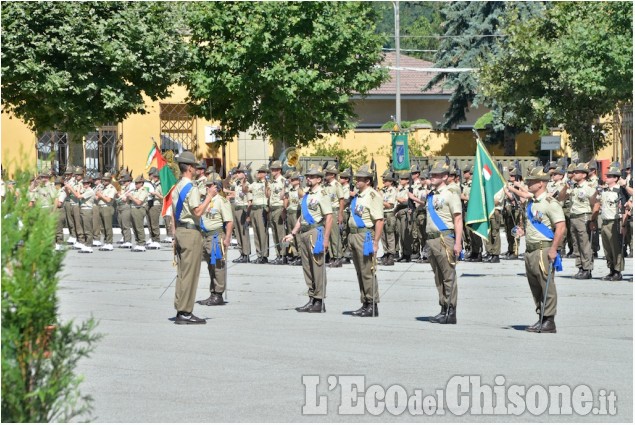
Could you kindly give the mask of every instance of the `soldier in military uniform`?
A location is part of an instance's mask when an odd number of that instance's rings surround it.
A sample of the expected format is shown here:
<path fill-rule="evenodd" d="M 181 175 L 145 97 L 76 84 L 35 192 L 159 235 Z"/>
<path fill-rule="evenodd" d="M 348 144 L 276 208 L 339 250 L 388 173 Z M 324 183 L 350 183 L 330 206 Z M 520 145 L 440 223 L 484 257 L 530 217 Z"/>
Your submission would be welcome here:
<path fill-rule="evenodd" d="M 268 170 L 267 165 L 262 165 L 257 171 L 257 175 L 255 181 L 248 185 L 244 184 L 243 189 L 245 192 L 249 192 L 249 208 L 250 222 L 254 232 L 254 242 L 256 246 L 256 250 L 258 257 L 251 263 L 260 264 L 268 264 L 269 246 L 268 230 L 266 217 L 267 199 L 267 186 L 266 177 Z"/>
<path fill-rule="evenodd" d="M 554 269 L 559 259 L 557 250 L 564 235 L 565 227 L 564 213 L 558 202 L 553 198 L 548 196 L 546 188 L 550 176 L 544 172 L 540 166 L 531 170 L 526 179 L 528 185 L 528 189 L 533 195 L 527 206 L 527 217 L 525 229 L 519 229 L 519 234 L 526 236 L 525 266 L 526 274 L 533 297 L 537 313 L 540 314 L 541 306 L 544 301 L 544 317 L 533 325 L 526 328 L 527 332 L 556 333 L 555 317 L 557 308 L 557 295 L 554 276 L 556 271 L 548 272 L 553 267 Z M 550 275 L 550 281 L 546 281 Z"/>
<path fill-rule="evenodd" d="M 243 187 L 246 183 L 245 169 L 239 163 L 235 171 L 234 178 L 231 183 L 228 193 L 228 199 L 233 200 L 234 220 L 234 231 L 240 251 L 240 256 L 236 259 L 232 261 L 235 263 L 247 263 L 251 254 L 251 245 L 249 231 L 248 193 L 243 191 Z"/>
<path fill-rule="evenodd" d="M 616 167 L 611 167 L 606 173 L 606 181 L 607 187 L 601 191 L 600 198 L 593 211 L 593 218 L 597 219 L 597 216 L 601 207 L 602 228 L 601 233 L 605 256 L 610 273 L 601 279 L 609 281 L 619 281 L 623 279 L 621 273 L 624 269 L 624 260 L 622 246 L 622 235 L 620 209 L 628 201 L 624 197 L 617 183 L 621 175 L 621 170 Z"/>
<path fill-rule="evenodd" d="M 470 227 L 464 226 L 466 245 L 469 247 L 470 255 L 464 260 L 470 262 L 478 262 L 482 261 L 482 240 Z M 462 208 L 464 214 L 467 210 L 467 205 L 470 196 L 473 173 L 473 166 L 467 166 L 464 170 L 464 184 L 460 198 L 462 202 Z"/>
<path fill-rule="evenodd" d="M 127 200 L 131 208 L 132 227 L 135 238 L 135 245 L 132 249 L 132 251 L 139 252 L 146 252 L 145 241 L 144 219 L 146 215 L 146 211 L 148 192 L 144 187 L 145 180 L 141 174 L 134 181 L 136 189 L 127 195 Z"/>
<path fill-rule="evenodd" d="M 82 178 L 83 180 L 83 169 L 80 167 L 75 167 L 74 178 L 68 181 L 65 185 L 65 189 L 67 190 L 70 207 L 69 209 L 70 215 L 67 216 L 67 223 L 73 228 L 75 233 L 72 235 L 77 239 L 73 245 L 73 248 L 78 249 L 82 249 L 85 244 L 86 240 L 83 235 L 85 234 L 82 226 L 82 222 L 80 213 L 79 198 L 73 193 L 80 193 L 83 189 Z"/>
<path fill-rule="evenodd" d="M 320 313 L 325 312 L 326 281 L 325 254 L 329 244 L 330 229 L 333 224 L 333 212 L 330 198 L 322 186 L 322 181 L 324 173 L 321 167 L 312 164 L 305 173 L 308 188 L 301 201 L 301 214 L 292 231 L 283 239 L 289 243 L 297 234 L 297 240 L 302 261 L 303 272 L 308 289 L 309 300 L 304 306 L 296 308 L 297 312 Z"/>
<path fill-rule="evenodd" d="M 344 253 L 342 263 L 345 264 L 351 264 L 351 260 L 352 256 L 349 244 L 349 238 L 350 230 L 348 224 L 350 216 L 350 201 L 352 196 L 351 183 L 351 173 L 348 168 L 340 173 L 340 183 L 343 189 L 345 206 L 344 211 L 344 216 L 342 230 L 342 248 Z"/>
<path fill-rule="evenodd" d="M 429 263 L 429 249 L 427 245 L 426 227 L 427 219 L 426 199 L 429 191 L 429 171 L 424 171 L 421 177 L 419 186 L 415 186 L 412 193 L 408 193 L 409 199 L 415 204 L 415 216 L 413 224 L 413 227 L 418 227 L 416 233 L 420 239 L 420 248 L 421 246 L 420 259 L 415 262 L 422 263 Z M 417 245 L 413 242 L 413 246 Z"/>
<path fill-rule="evenodd" d="M 501 191 L 494 196 L 495 207 L 493 215 L 489 218 L 490 234 L 488 239 L 486 242 L 487 257 L 483 258 L 483 262 L 494 263 L 499 263 L 500 261 L 501 244 L 500 237 L 500 230 L 502 223 L 502 214 L 503 202 L 505 194 L 504 191 Z"/>
<path fill-rule="evenodd" d="M 96 203 L 99 209 L 100 223 L 104 230 L 104 245 L 99 249 L 105 251 L 113 251 L 113 233 L 112 224 L 114 212 L 114 203 L 117 192 L 116 188 L 111 183 L 112 176 L 111 173 L 105 173 L 103 177 L 104 186 L 102 190 L 96 191 L 95 195 Z"/>
<path fill-rule="evenodd" d="M 149 173 L 149 178 L 150 180 L 148 186 L 149 191 L 147 205 L 147 214 L 149 234 L 149 242 L 146 247 L 149 249 L 160 249 L 160 218 L 163 205 L 163 195 L 158 170 L 153 166 Z"/>
<path fill-rule="evenodd" d="M 82 180 L 82 188 L 72 187 L 69 186 L 70 195 L 77 200 L 78 204 L 77 208 L 79 209 L 81 222 L 80 226 L 75 226 L 82 231 L 78 235 L 79 240 L 82 245 L 79 252 L 82 253 L 93 253 L 92 244 L 93 235 L 92 228 L 93 217 L 92 214 L 95 194 L 91 186 L 92 180 L 88 177 L 84 177 Z"/>
<path fill-rule="evenodd" d="M 459 179 L 459 170 L 452 166 L 449 166 L 449 172 L 448 181 L 446 185 L 449 190 L 453 192 L 460 197 L 461 193 L 461 189 Z"/>
<path fill-rule="evenodd" d="M 548 195 L 556 199 L 557 199 L 559 194 L 561 190 L 566 190 L 566 184 L 564 178 L 566 173 L 565 169 L 560 166 L 553 170 L 552 170 L 550 182 L 547 185 L 547 191 Z M 566 248 L 566 224 L 565 226 L 565 234 L 562 239 L 561 243 L 558 249 L 561 253 L 564 253 Z M 563 214 L 565 201 L 558 201 L 559 205 L 563 208 Z M 566 223 L 566 217 L 564 222 Z"/>
<path fill-rule="evenodd" d="M 200 192 L 204 193 L 207 189 L 206 188 L 206 183 L 207 179 L 205 175 L 206 166 L 206 162 L 202 159 L 196 166 L 195 177 L 197 186 L 198 186 Z"/>
<path fill-rule="evenodd" d="M 298 220 L 300 213 L 300 199 L 304 196 L 304 192 L 300 187 L 300 174 L 296 171 L 292 171 L 289 175 L 290 186 L 285 194 L 285 206 L 287 213 L 287 222 L 289 229 L 294 229 Z M 296 235 L 291 241 L 289 250 L 292 255 L 288 263 L 292 265 L 301 265 L 301 258 L 299 254 L 299 249 Z"/>
<path fill-rule="evenodd" d="M 64 243 L 64 229 L 66 222 L 66 215 L 64 211 L 64 206 L 67 195 L 63 187 L 64 183 L 64 178 L 60 176 L 55 179 L 55 189 L 54 210 L 58 218 L 57 222 L 55 250 L 58 251 L 63 249 L 62 246 Z"/>
<path fill-rule="evenodd" d="M 210 306 L 224 305 L 223 294 L 226 288 L 227 258 L 227 250 L 231 242 L 233 223 L 233 216 L 230 203 L 223 195 L 222 189 L 222 182 L 210 173 L 207 179 L 206 185 L 212 199 L 201 218 L 201 230 L 203 238 L 203 255 L 210 277 L 210 297 L 204 300 L 198 301 L 199 304 Z"/>
<path fill-rule="evenodd" d="M 72 166 L 68 166 L 68 167 L 64 174 L 65 179 L 63 185 L 63 189 L 66 195 L 64 202 L 63 208 L 65 216 L 65 220 L 69 230 L 69 237 L 67 241 L 68 245 L 73 245 L 78 242 L 77 235 L 77 230 L 75 227 L 75 222 L 73 214 L 73 209 L 75 201 L 71 204 L 71 199 L 70 192 L 66 185 L 74 186 L 77 182 L 77 180 L 73 174 L 74 169 Z"/>
<path fill-rule="evenodd" d="M 380 264 L 393 267 L 396 253 L 397 229 L 395 214 L 395 210 L 397 191 L 394 185 L 395 181 L 390 170 L 386 170 L 382 176 L 383 183 L 383 187 L 380 194 L 383 198 L 384 226 L 381 238 L 384 255 L 380 260 Z"/>
<path fill-rule="evenodd" d="M 376 274 L 376 256 L 384 225 L 383 198 L 373 189 L 372 172 L 369 165 L 362 165 L 354 175 L 358 192 L 351 202 L 351 217 L 349 221 L 350 233 L 349 237 L 353 261 L 356 271 L 362 305 L 358 310 L 352 312 L 352 315 L 360 317 L 369 317 L 378 316 L 378 306 L 379 301 L 378 284 Z"/>
<path fill-rule="evenodd" d="M 127 174 L 123 174 L 121 177 L 120 184 L 121 190 L 116 194 L 116 199 L 118 218 L 118 222 L 121 230 L 122 238 L 119 242 L 121 244 L 120 248 L 132 248 L 131 237 L 132 219 L 131 208 L 127 198 L 128 194 L 134 190 L 134 183 L 133 185 L 131 176 Z"/>
<path fill-rule="evenodd" d="M 574 252 L 576 256 L 576 266 L 579 270 L 574 279 L 592 279 L 593 255 L 591 244 L 591 233 L 594 228 L 594 221 L 591 220 L 591 214 L 597 200 L 596 199 L 597 190 L 586 180 L 588 173 L 588 165 L 585 163 L 580 163 L 575 168 L 573 172 L 573 186 L 564 191 L 559 194 L 558 201 L 564 201 L 567 196 L 571 199 L 571 229 L 575 247 Z"/>
<path fill-rule="evenodd" d="M 30 198 L 29 206 L 33 207 L 37 202 L 39 207 L 51 211 L 53 210 L 55 200 L 57 194 L 54 185 L 50 182 L 48 173 L 40 173 L 34 183 L 36 184 L 29 191 L 29 200 Z"/>
<path fill-rule="evenodd" d="M 325 183 L 324 188 L 330 198 L 333 214 L 338 214 L 334 219 L 333 227 L 331 225 L 330 246 L 329 245 L 330 260 L 329 267 L 342 267 L 343 262 L 342 258 L 343 254 L 341 236 L 340 232 L 344 217 L 344 191 L 337 178 L 339 171 L 335 165 L 330 165 L 324 170 L 325 176 Z"/>
<path fill-rule="evenodd" d="M 412 243 L 411 234 L 412 214 L 409 197 L 410 191 L 410 175 L 409 171 L 401 171 L 398 173 L 399 179 L 399 183 L 397 187 L 395 213 L 395 217 L 397 225 L 397 230 L 398 240 L 397 245 L 400 249 L 400 256 L 394 261 L 401 262 L 410 262 L 412 254 Z"/>
<path fill-rule="evenodd" d="M 194 303 L 199 279 L 203 246 L 203 240 L 200 228 L 200 220 L 212 201 L 211 189 L 206 188 L 205 197 L 201 203 L 201 194 L 196 183 L 192 181 L 197 163 L 196 159 L 193 153 L 186 151 L 176 157 L 181 175 L 181 179 L 174 188 L 172 199 L 173 222 L 175 227 L 175 248 L 177 259 L 177 274 L 174 305 L 177 312 L 175 324 L 205 324 L 207 320 L 194 316 L 193 311 Z"/>
<path fill-rule="evenodd" d="M 563 211 L 565 215 L 566 230 L 565 241 L 567 242 L 562 245 L 568 247 L 566 254 L 564 248 L 562 251 L 565 258 L 575 258 L 575 246 L 573 242 L 573 238 L 571 228 L 570 215 L 570 211 L 572 202 L 570 198 L 566 197 L 562 203 Z M 577 164 L 571 163 L 566 170 L 567 172 L 565 179 L 565 185 L 568 187 L 574 185 L 573 178 L 573 171 Z"/>
<path fill-rule="evenodd" d="M 282 165 L 280 161 L 275 161 L 270 164 L 271 174 L 271 179 L 268 185 L 269 221 L 275 246 L 276 258 L 271 264 L 287 264 L 286 250 L 281 243 L 286 233 L 286 211 L 284 207 L 285 189 L 285 178 L 281 175 Z"/>
<path fill-rule="evenodd" d="M 415 203 L 410 228 L 412 244 L 412 260 L 420 260 L 422 251 L 425 244 L 424 238 L 425 228 L 425 209 Z M 421 198 L 421 194 L 425 200 L 425 194 L 422 195 L 422 193 L 424 186 L 420 177 L 421 175 L 419 167 L 417 164 L 413 164 L 410 168 L 411 184 L 412 191 L 408 193 L 409 201 L 414 202 L 411 197 Z"/>
<path fill-rule="evenodd" d="M 93 234 L 93 238 L 92 247 L 98 247 L 102 246 L 101 238 L 101 234 L 104 233 L 104 229 L 102 227 L 99 212 L 99 208 L 97 200 L 93 204 L 93 219 L 92 224 Z M 98 173 L 93 180 L 93 189 L 95 193 L 102 191 L 104 186 L 102 180 L 102 176 Z"/>
<path fill-rule="evenodd" d="M 591 245 L 594 258 L 598 258 L 598 254 L 600 247 L 600 236 L 599 225 L 598 221 L 597 216 L 593 222 L 591 233 Z M 587 177 L 587 181 L 597 192 L 601 182 L 597 174 L 597 161 L 593 159 L 588 162 L 589 172 Z"/>
<path fill-rule="evenodd" d="M 429 319 L 431 323 L 452 324 L 457 324 L 456 313 L 458 294 L 458 284 L 456 272 L 456 263 L 462 249 L 461 245 L 463 224 L 461 201 L 459 195 L 452 191 L 446 184 L 450 170 L 446 164 L 437 161 L 430 171 L 432 191 L 428 195 L 427 202 L 428 218 L 426 230 L 428 243 L 430 250 L 430 261 L 435 277 L 435 282 L 439 295 L 439 303 L 442 311 L 437 315 Z"/>

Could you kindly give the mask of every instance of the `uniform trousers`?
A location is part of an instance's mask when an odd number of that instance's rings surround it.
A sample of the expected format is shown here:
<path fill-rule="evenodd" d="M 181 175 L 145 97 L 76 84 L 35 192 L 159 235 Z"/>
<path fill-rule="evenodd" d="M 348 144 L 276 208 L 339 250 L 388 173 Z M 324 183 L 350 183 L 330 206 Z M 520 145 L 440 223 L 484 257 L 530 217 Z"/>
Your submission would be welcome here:
<path fill-rule="evenodd" d="M 446 235 L 433 238 L 428 238 L 428 246 L 430 249 L 429 260 L 435 276 L 435 284 L 437 288 L 439 296 L 439 303 L 442 307 L 457 306 L 458 292 L 458 282 L 456 272 L 456 258 L 454 254 L 454 248 L 455 239 Z"/>
<path fill-rule="evenodd" d="M 325 259 L 325 253 L 317 254 L 313 254 L 313 251 L 317 237 L 318 229 L 311 229 L 307 231 L 300 233 L 297 238 L 298 245 L 301 258 L 303 271 L 306 284 L 308 288 L 308 296 L 317 299 L 324 299 L 326 295 L 326 273 L 324 261 Z"/>
<path fill-rule="evenodd" d="M 375 255 L 369 256 L 364 256 L 364 243 L 366 236 L 366 232 L 363 228 L 362 231 L 358 233 L 351 232 L 349 236 L 352 258 L 355 267 L 360 293 L 360 299 L 362 303 L 379 303 L 380 299 L 378 289 L 378 284 L 375 272 L 377 267 Z M 371 236 L 374 241 L 374 230 L 367 229 L 371 232 Z"/>
<path fill-rule="evenodd" d="M 200 273 L 201 259 L 203 248 L 203 239 L 200 231 L 195 229 L 189 229 L 182 227 L 177 227 L 175 233 L 176 247 L 176 253 L 178 261 L 174 305 L 176 312 L 191 313 L 193 310 Z"/>

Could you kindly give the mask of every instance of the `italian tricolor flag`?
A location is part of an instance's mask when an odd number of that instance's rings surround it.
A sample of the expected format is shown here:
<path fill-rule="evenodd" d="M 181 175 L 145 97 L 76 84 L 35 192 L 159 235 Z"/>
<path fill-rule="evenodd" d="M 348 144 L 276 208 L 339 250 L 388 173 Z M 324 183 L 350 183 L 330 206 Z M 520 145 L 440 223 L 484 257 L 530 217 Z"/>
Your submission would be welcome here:
<path fill-rule="evenodd" d="M 177 180 L 172 170 L 168 165 L 166 160 L 162 155 L 156 144 L 153 144 L 153 146 L 149 153 L 146 168 L 147 168 L 151 165 L 153 160 L 156 159 L 157 167 L 161 184 L 162 191 L 164 197 L 161 216 L 165 216 L 167 211 L 172 205 L 172 193 L 177 181 Z"/>

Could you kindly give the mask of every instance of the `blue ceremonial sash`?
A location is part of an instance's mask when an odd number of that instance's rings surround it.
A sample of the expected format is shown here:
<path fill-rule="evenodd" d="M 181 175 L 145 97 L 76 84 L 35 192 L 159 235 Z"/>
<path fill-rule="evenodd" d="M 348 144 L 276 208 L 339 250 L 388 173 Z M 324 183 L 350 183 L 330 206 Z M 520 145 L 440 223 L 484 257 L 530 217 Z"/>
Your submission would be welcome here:
<path fill-rule="evenodd" d="M 304 196 L 301 203 L 301 209 L 302 215 L 305 221 L 310 225 L 316 224 L 314 219 L 309 212 L 307 203 L 308 201 L 308 193 L 304 195 Z"/>
<path fill-rule="evenodd" d="M 360 216 L 355 213 L 356 205 L 358 197 L 356 196 L 352 199 L 351 206 L 351 212 L 355 223 L 358 228 L 364 228 L 366 227 L 361 216 Z"/>
<path fill-rule="evenodd" d="M 189 192 L 192 188 L 193 187 L 191 181 L 184 186 L 179 194 L 179 198 L 177 202 L 175 213 L 175 218 L 177 222 L 180 220 L 180 216 L 182 212 L 184 202 Z"/>
<path fill-rule="evenodd" d="M 374 254 L 374 246 L 371 231 L 369 230 L 365 233 L 365 238 L 363 248 L 363 256 L 370 256 Z M 351 202 L 351 213 L 353 217 L 355 223 L 358 228 L 364 228 L 366 227 L 361 217 L 355 211 L 358 197 L 356 195 Z"/>
<path fill-rule="evenodd" d="M 211 244 L 210 259 L 210 264 L 216 264 L 217 260 L 221 260 L 223 257 L 222 250 L 221 250 L 219 242 L 218 233 L 217 233 L 213 235 L 213 236 Z"/>
<path fill-rule="evenodd" d="M 324 251 L 324 226 L 317 226 L 317 235 L 313 250 L 313 254 L 322 254 Z M 301 205 L 301 212 L 304 219 L 308 225 L 314 225 L 316 222 L 310 213 L 307 205 L 308 201 L 308 193 L 302 198 Z"/>
<path fill-rule="evenodd" d="M 552 241 L 553 241 L 554 235 L 553 231 L 547 226 L 541 222 L 534 219 L 534 216 L 530 208 L 533 206 L 533 201 L 529 201 L 526 210 L 526 214 L 529 221 L 536 230 L 544 236 Z M 559 251 L 554 262 L 554 267 L 556 271 L 562 271 L 562 263 Z"/>
<path fill-rule="evenodd" d="M 434 193 L 431 191 L 427 196 L 427 200 L 426 204 L 428 215 L 432 220 L 435 225 L 440 232 L 445 231 L 450 229 L 447 226 L 439 216 L 434 208 L 433 203 L 433 199 Z"/>

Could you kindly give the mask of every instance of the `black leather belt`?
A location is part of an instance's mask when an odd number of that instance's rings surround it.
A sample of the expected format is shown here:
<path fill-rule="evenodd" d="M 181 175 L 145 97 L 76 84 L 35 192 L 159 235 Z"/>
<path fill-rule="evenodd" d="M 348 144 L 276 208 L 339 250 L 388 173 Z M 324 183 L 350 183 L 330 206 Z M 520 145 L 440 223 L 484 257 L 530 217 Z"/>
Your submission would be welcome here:
<path fill-rule="evenodd" d="M 256 210 L 260 209 L 265 208 L 265 205 L 252 205 L 251 208 L 252 210 Z"/>

